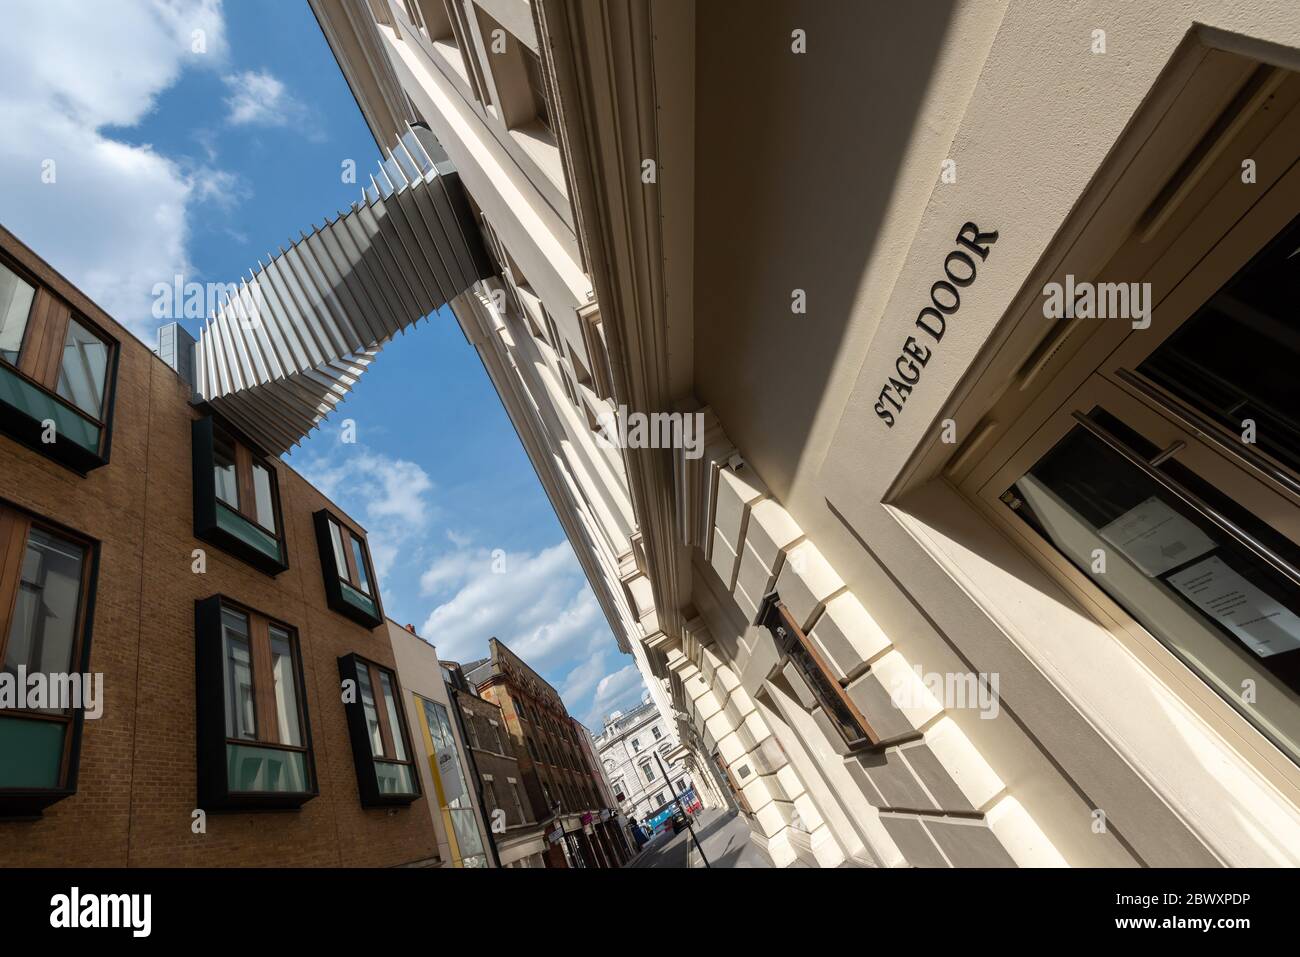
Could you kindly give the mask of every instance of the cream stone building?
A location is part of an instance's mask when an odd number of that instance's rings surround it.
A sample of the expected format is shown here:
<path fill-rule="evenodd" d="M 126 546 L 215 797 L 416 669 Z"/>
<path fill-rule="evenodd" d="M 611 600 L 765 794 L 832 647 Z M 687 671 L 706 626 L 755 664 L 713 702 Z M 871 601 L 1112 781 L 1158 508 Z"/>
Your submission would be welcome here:
<path fill-rule="evenodd" d="M 378 143 L 391 144 L 412 124 L 428 126 L 467 190 L 498 274 L 451 301 L 535 464 L 621 648 L 636 658 L 662 715 L 677 723 L 677 759 L 736 794 L 758 842 L 777 863 L 831 866 L 1293 865 L 1300 861 L 1300 429 L 1295 298 L 1300 181 L 1300 6 L 1260 0 L 1170 0 L 1152 4 L 983 0 L 914 4 L 690 0 L 310 0 Z M 691 415 L 646 431 L 626 427 L 648 413 Z"/>

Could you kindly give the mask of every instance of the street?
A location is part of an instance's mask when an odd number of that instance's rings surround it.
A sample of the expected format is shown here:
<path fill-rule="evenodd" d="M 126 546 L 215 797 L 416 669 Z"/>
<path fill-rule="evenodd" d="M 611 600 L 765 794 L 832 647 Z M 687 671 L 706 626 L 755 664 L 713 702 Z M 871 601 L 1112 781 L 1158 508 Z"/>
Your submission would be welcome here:
<path fill-rule="evenodd" d="M 758 847 L 750 840 L 750 830 L 745 820 L 735 811 L 706 810 L 696 815 L 693 825 L 697 837 L 710 864 L 716 868 L 770 868 L 772 864 Z M 627 866 L 633 867 L 674 868 L 701 868 L 705 866 L 687 829 L 675 835 L 670 829 L 648 842 L 640 856 Z"/>

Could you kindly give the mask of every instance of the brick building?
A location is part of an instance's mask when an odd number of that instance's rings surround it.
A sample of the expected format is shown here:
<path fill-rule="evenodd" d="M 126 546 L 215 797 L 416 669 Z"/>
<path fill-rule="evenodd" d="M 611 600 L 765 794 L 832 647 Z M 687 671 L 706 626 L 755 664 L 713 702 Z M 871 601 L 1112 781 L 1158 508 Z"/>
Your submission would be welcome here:
<path fill-rule="evenodd" d="M 45 712 L 19 708 L 0 691 L 0 859 L 7 865 L 115 866 L 134 865 L 389 865 L 437 863 L 439 842 L 413 764 L 419 752 L 396 702 L 401 690 L 363 529 L 281 461 L 265 454 L 200 404 L 178 373 L 8 232 L 0 228 L 0 678 L 11 691 L 20 675 L 101 674 L 103 699 Z"/>
<path fill-rule="evenodd" d="M 459 663 L 443 662 L 447 689 L 455 708 L 469 763 L 469 772 L 486 820 L 499 865 L 503 867 L 543 867 L 546 844 L 541 821 L 534 811 L 518 762 L 514 745 L 500 706 L 479 696 L 477 689 L 468 683 Z M 493 821 L 499 811 L 501 815 L 493 831 Z"/>
<path fill-rule="evenodd" d="M 559 693 L 496 637 L 489 641 L 490 657 L 463 665 L 466 681 L 475 686 L 483 699 L 500 706 L 535 819 L 544 823 L 548 842 L 546 866 L 609 867 L 621 863 L 606 828 L 597 827 L 612 809 L 605 806 L 593 780 L 594 769 L 589 764 Z"/>

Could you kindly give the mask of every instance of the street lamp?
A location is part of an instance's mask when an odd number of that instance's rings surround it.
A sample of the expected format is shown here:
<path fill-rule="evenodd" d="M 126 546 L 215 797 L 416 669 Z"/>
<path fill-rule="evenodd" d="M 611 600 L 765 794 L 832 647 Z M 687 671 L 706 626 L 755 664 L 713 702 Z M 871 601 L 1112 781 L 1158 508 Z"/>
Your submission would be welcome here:
<path fill-rule="evenodd" d="M 688 830 L 701 857 L 704 861 L 706 867 L 711 869 L 711 865 L 701 846 L 698 838 L 693 829 L 692 817 L 682 806 L 679 795 L 673 792 L 673 786 L 669 775 L 668 775 L 658 750 L 652 750 L 654 756 L 670 792 L 673 796 L 673 801 L 686 818 Z"/>

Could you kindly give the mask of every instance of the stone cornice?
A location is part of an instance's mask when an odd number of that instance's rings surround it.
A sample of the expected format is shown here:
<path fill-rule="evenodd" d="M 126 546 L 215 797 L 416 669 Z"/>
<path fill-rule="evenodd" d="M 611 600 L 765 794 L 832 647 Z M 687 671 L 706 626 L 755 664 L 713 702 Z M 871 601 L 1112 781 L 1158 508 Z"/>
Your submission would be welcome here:
<path fill-rule="evenodd" d="M 650 0 L 620 0 L 614 3 L 543 0 L 538 18 L 551 49 L 560 101 L 570 105 L 561 118 L 574 183 L 573 202 L 580 212 L 579 229 L 605 324 L 616 401 L 638 411 L 669 411 L 675 408 L 670 386 L 665 286 L 658 183 L 642 183 L 642 159 L 658 159 Z M 678 606 L 689 591 L 689 564 L 683 561 L 677 540 L 674 501 L 674 465 L 670 449 L 626 450 L 630 491 L 646 547 L 648 569 L 660 626 L 672 634 L 680 633 Z"/>

